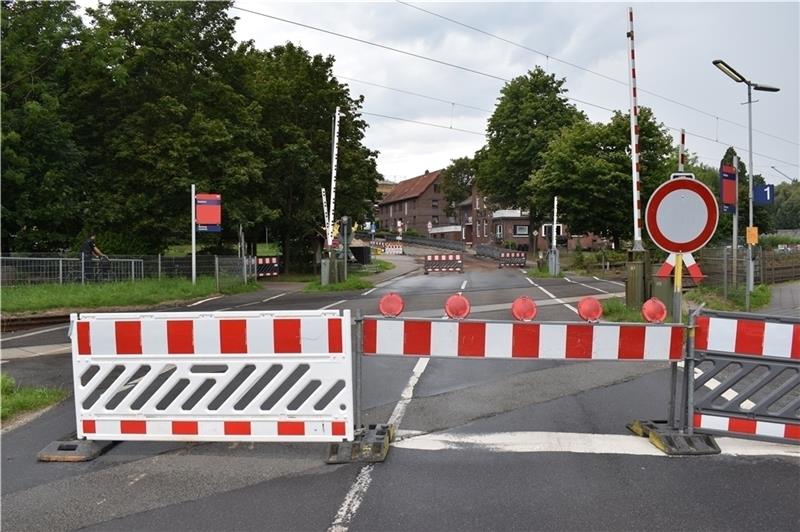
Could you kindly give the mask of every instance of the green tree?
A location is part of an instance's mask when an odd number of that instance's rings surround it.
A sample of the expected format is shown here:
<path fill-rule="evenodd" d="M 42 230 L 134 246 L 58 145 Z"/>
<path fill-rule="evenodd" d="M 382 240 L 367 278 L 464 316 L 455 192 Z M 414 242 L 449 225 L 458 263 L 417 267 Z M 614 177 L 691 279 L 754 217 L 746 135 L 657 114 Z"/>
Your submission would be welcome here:
<path fill-rule="evenodd" d="M 196 182 L 199 192 L 222 192 L 225 227 L 231 230 L 246 217 L 237 199 L 247 196 L 239 189 L 260 174 L 264 164 L 250 148 L 259 132 L 255 117 L 259 107 L 236 92 L 226 78 L 226 61 L 233 55 L 236 43 L 233 35 L 235 20 L 226 14 L 232 2 L 113 2 L 88 11 L 95 20 L 85 44 L 75 55 L 75 81 L 70 96 L 74 99 L 73 120 L 88 151 L 86 184 L 87 194 L 86 224 L 96 227 L 109 252 L 156 252 L 189 231 L 189 189 Z"/>
<path fill-rule="evenodd" d="M 542 167 L 544 154 L 550 141 L 557 136 L 560 129 L 576 122 L 585 120 L 585 116 L 567 101 L 565 82 L 537 67 L 525 75 L 515 78 L 503 87 L 498 103 L 487 127 L 487 144 L 475 154 L 476 181 L 479 189 L 488 194 L 494 203 L 503 207 L 528 209 L 531 228 L 538 225 L 545 211 L 537 210 L 537 203 L 532 202 L 533 192 L 529 183 L 530 176 Z M 531 232 L 531 246 L 533 237 Z"/>
<path fill-rule="evenodd" d="M 76 140 L 72 125 L 65 111 L 66 91 L 69 79 L 66 57 L 77 43 L 82 26 L 74 2 L 4 2 L 2 6 L 2 230 L 3 250 L 17 249 L 45 251 L 68 246 L 82 227 L 77 207 L 81 202 L 81 187 L 83 152 Z"/>
<path fill-rule="evenodd" d="M 776 200 L 775 221 L 775 229 L 800 229 L 800 182 L 795 181 L 791 183 L 781 183 L 776 186 L 775 196 Z"/>
<path fill-rule="evenodd" d="M 458 204 L 470 196 L 472 184 L 475 173 L 473 161 L 471 157 L 463 157 L 451 160 L 451 164 L 444 170 L 442 180 L 442 185 L 444 197 L 447 204 L 445 211 L 448 216 L 453 216 L 457 211 Z"/>
<path fill-rule="evenodd" d="M 611 237 L 619 249 L 620 239 L 633 237 L 633 229 L 629 115 L 616 111 L 608 124 L 578 122 L 564 129 L 552 141 L 542 156 L 543 165 L 532 176 L 529 187 L 533 192 L 531 200 L 540 212 L 552 211 L 552 197 L 558 195 L 560 218 L 576 233 L 590 232 Z M 644 206 L 650 193 L 668 177 L 670 172 L 668 165 L 672 150 L 670 139 L 664 126 L 656 121 L 649 108 L 641 108 L 639 113 L 642 202 Z"/>

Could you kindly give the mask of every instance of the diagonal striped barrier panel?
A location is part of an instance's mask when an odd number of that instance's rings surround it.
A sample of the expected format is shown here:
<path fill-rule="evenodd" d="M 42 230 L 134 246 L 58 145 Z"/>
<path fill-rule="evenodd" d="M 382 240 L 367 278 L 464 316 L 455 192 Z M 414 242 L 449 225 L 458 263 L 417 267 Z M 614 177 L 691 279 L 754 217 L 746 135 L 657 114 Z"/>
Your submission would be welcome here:
<path fill-rule="evenodd" d="M 525 268 L 527 261 L 527 253 L 518 251 L 504 251 L 499 253 L 498 262 L 498 267 L 501 268 L 507 266 Z"/>
<path fill-rule="evenodd" d="M 431 272 L 458 272 L 463 273 L 463 259 L 461 254 L 434 254 L 425 256 L 424 271 L 425 275 Z"/>
<path fill-rule="evenodd" d="M 363 320 L 363 351 L 365 355 L 396 355 L 471 358 L 529 359 L 626 360 L 679 360 L 683 358 L 683 326 L 672 324 L 635 324 L 559 322 L 529 323 L 499 321 L 402 319 L 368 317 Z"/>
<path fill-rule="evenodd" d="M 390 242 L 386 241 L 384 245 L 384 254 L 389 255 L 403 255 L 404 251 L 403 250 L 403 244 L 400 242 Z"/>
<path fill-rule="evenodd" d="M 693 426 L 700 431 L 800 443 L 800 319 L 708 311 L 703 310 L 697 318 L 694 345 L 696 368 L 693 378 Z"/>
<path fill-rule="evenodd" d="M 73 314 L 71 318 L 72 355 L 77 429 L 79 439 L 104 440 L 257 441 L 273 442 L 331 442 L 352 441 L 354 432 L 353 374 L 349 310 L 340 315 L 335 311 L 261 312 Z"/>
<path fill-rule="evenodd" d="M 279 274 L 279 268 L 278 257 L 256 257 L 256 272 L 257 278 L 276 276 Z"/>

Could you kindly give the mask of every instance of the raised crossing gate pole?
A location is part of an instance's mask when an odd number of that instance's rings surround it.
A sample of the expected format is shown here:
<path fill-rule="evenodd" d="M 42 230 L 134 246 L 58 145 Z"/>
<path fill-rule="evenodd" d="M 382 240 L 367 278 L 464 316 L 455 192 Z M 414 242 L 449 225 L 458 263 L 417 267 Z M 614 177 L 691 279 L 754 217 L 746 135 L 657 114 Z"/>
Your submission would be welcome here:
<path fill-rule="evenodd" d="M 359 430 L 362 425 L 362 414 L 361 410 L 362 390 L 362 380 L 363 376 L 362 371 L 363 343 L 363 310 L 357 309 L 354 315 L 353 351 L 354 391 L 354 408 L 355 430 Z"/>

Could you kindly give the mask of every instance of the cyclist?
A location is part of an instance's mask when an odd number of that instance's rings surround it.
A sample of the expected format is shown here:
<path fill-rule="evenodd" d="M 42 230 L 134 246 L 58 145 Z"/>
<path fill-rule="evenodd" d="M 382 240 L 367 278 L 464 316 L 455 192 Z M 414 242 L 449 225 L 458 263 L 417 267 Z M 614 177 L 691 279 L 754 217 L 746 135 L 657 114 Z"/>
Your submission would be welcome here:
<path fill-rule="evenodd" d="M 85 279 L 91 281 L 95 278 L 92 260 L 95 256 L 99 258 L 102 257 L 108 258 L 98 247 L 96 244 L 96 236 L 93 231 L 87 240 L 82 243 L 80 250 L 83 262 L 83 270 Z"/>

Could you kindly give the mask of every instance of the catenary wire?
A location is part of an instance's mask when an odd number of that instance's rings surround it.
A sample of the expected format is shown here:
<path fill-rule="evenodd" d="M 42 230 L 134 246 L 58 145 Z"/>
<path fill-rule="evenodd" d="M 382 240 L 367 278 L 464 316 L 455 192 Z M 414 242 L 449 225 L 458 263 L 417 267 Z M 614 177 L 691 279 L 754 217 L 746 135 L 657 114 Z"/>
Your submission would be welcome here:
<path fill-rule="evenodd" d="M 400 4 L 412 8 L 474 31 L 541 56 L 549 60 L 553 60 L 574 68 L 578 69 L 616 83 L 627 86 L 628 82 L 624 81 L 559 58 L 541 51 L 505 38 L 487 31 L 435 12 L 401 0 L 394 0 Z M 658 93 L 637 87 L 638 92 L 646 93 L 674 104 L 722 121 L 747 129 L 747 125 L 724 118 Z M 800 147 L 800 143 L 754 128 L 753 131 L 764 135 Z"/>
<path fill-rule="evenodd" d="M 442 65 L 505 82 L 510 82 L 511 80 L 503 77 L 430 57 L 351 36 L 299 22 L 232 5 L 232 9 L 298 26 L 383 49 Z M 607 107 L 567 96 L 566 99 L 611 112 L 616 111 Z M 799 165 L 770 156 L 753 152 L 756 155 L 795 167 Z M 722 145 L 730 146 L 730 144 L 692 133 L 698 137 Z M 452 129 L 447 126 L 433 124 L 433 127 L 440 127 L 446 129 Z M 469 133 L 478 134 L 475 131 L 461 130 Z M 679 129 L 667 126 L 670 129 L 677 130 Z M 407 122 L 411 120 L 401 119 Z M 386 115 L 381 115 L 391 118 Z M 735 146 L 738 149 L 743 149 Z"/>

